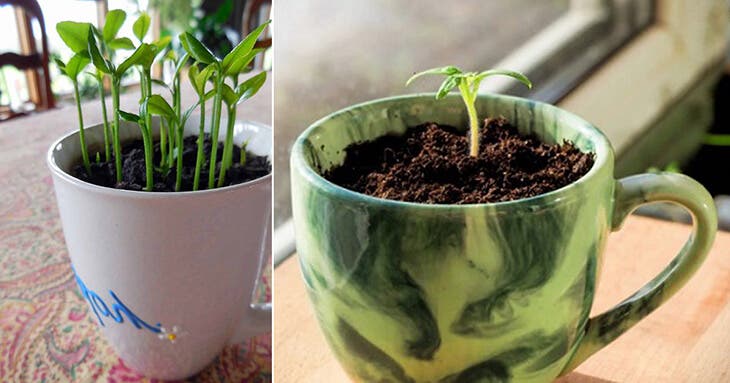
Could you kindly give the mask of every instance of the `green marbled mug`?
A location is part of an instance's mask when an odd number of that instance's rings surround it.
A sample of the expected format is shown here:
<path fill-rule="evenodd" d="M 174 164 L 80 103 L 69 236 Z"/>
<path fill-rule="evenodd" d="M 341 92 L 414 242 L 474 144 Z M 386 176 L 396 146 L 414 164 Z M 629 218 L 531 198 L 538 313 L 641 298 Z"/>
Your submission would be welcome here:
<path fill-rule="evenodd" d="M 301 271 L 320 325 L 333 351 L 349 375 L 357 382 L 548 382 L 566 373 L 653 311 L 682 287 L 702 263 L 714 238 L 717 222 L 712 198 L 698 182 L 679 174 L 645 174 L 617 180 L 613 179 L 614 155 L 609 142 L 599 130 L 577 116 L 553 106 L 515 97 L 484 95 L 477 99 L 479 116 L 504 116 L 523 133 L 533 133 L 549 144 L 569 140 L 582 150 L 596 153 L 594 167 L 578 181 L 550 193 L 509 202 L 467 205 L 431 205 L 387 200 L 363 195 L 330 183 L 321 176 L 324 170 L 343 162 L 345 146 L 390 133 L 401 134 L 409 127 L 430 121 L 456 126 L 467 126 L 465 108 L 457 94 L 438 101 L 431 95 L 414 95 L 379 100 L 357 105 L 330 115 L 312 125 L 296 140 L 291 157 L 293 211 Z M 666 200 L 686 207 L 694 217 L 693 233 L 678 256 L 655 279 L 606 313 L 589 318 L 607 237 L 638 204 Z"/>

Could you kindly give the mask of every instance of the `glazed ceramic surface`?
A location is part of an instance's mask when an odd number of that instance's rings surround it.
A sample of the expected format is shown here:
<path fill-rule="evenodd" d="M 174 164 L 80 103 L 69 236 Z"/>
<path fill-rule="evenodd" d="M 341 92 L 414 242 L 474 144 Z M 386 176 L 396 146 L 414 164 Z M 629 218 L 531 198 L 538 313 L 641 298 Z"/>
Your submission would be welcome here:
<path fill-rule="evenodd" d="M 389 134 L 401 134 L 409 127 L 430 121 L 461 127 L 468 126 L 462 101 L 455 94 L 437 102 L 432 95 L 415 95 L 375 101 L 340 111 L 313 124 L 295 143 L 292 154 L 292 193 L 298 252 L 303 277 L 321 328 L 335 354 L 354 381 L 363 382 L 547 382 L 571 369 L 668 299 L 700 265 L 714 238 L 716 219 L 711 197 L 698 183 L 684 176 L 672 174 L 634 176 L 617 182 L 613 178 L 613 150 L 603 133 L 576 116 L 552 106 L 512 97 L 485 95 L 477 99 L 479 116 L 504 116 L 524 133 L 534 133 L 546 142 L 572 141 L 582 151 L 595 153 L 595 165 L 582 179 L 558 190 L 532 198 L 493 204 L 463 205 L 429 205 L 386 200 L 359 194 L 332 184 L 320 176 L 323 171 L 343 162 L 345 146 Z M 588 319 L 602 262 L 601 256 L 609 232 L 619 227 L 624 217 L 639 204 L 659 200 L 674 201 L 687 207 L 696 218 L 692 238 L 666 270 L 631 297 L 604 314 Z"/>
<path fill-rule="evenodd" d="M 242 184 L 206 191 L 170 193 L 155 193 L 110 189 L 83 182 L 69 175 L 69 171 L 80 159 L 78 133 L 74 132 L 56 142 L 49 150 L 47 160 L 51 170 L 66 243 L 80 290 L 107 339 L 127 365 L 151 377 L 166 379 L 178 379 L 192 375 L 210 363 L 227 342 L 235 342 L 270 330 L 270 306 L 252 306 L 250 302 L 255 283 L 270 249 L 271 175 Z M 271 156 L 271 131 L 268 127 L 252 123 L 237 123 L 235 142 L 239 144 L 249 139 L 248 149 L 257 154 Z M 92 154 L 103 144 L 103 131 L 100 125 L 86 129 L 86 139 Z M 139 127 L 124 123 L 120 129 L 121 140 L 139 137 Z M 197 122 L 191 121 L 190 132 L 197 131 Z"/>

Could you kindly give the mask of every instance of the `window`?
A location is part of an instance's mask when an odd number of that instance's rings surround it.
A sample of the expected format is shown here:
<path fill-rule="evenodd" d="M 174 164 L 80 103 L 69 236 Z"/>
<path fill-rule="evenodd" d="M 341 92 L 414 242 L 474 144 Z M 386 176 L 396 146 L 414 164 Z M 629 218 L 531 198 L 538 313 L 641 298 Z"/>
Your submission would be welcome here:
<path fill-rule="evenodd" d="M 66 20 L 81 21 L 99 25 L 99 13 L 106 9 L 121 9 L 128 13 L 127 20 L 119 33 L 125 36 L 132 36 L 132 24 L 139 8 L 138 2 L 134 0 L 85 0 L 38 0 L 45 20 L 50 55 L 58 57 L 66 62 L 72 55 L 71 50 L 65 45 L 56 32 L 55 27 L 57 23 Z M 0 104 L 9 105 L 15 109 L 19 108 L 28 98 L 26 78 L 22 72 L 12 67 L 5 67 L 0 72 Z M 0 52 L 20 52 L 18 30 L 15 13 L 12 7 L 2 7 L 0 11 L 0 22 L 3 27 L 4 34 L 9 37 L 0 41 Z M 60 74 L 54 62 L 50 62 L 51 86 L 57 98 L 71 95 L 73 89 L 70 80 Z M 88 76 L 82 76 L 79 81 L 83 98 L 86 92 L 89 97 L 96 93 L 97 86 L 95 80 Z M 40 40 L 41 33 L 38 25 L 34 23 L 34 35 Z M 135 75 L 126 80 L 128 84 L 138 82 Z M 39 40 L 36 45 L 40 50 L 41 45 Z"/>
<path fill-rule="evenodd" d="M 324 0 L 279 0 L 274 11 L 277 22 L 275 60 L 275 137 L 277 144 L 275 159 L 275 225 L 280 243 L 275 244 L 274 255 L 278 261 L 293 251 L 288 160 L 291 144 L 300 132 L 317 119 L 346 106 L 366 100 L 398 94 L 435 90 L 440 80 L 424 81 L 406 89 L 403 82 L 416 71 L 447 64 L 456 64 L 468 70 L 502 67 L 520 70 L 526 73 L 536 85 L 533 91 L 528 91 L 509 81 L 497 78 L 483 83 L 482 91 L 500 91 L 555 103 L 577 85 L 611 54 L 651 23 L 653 16 L 653 0 L 555 0 L 551 1 L 511 0 L 444 2 L 439 0 L 417 1 L 373 1 L 343 0 L 336 2 Z"/>

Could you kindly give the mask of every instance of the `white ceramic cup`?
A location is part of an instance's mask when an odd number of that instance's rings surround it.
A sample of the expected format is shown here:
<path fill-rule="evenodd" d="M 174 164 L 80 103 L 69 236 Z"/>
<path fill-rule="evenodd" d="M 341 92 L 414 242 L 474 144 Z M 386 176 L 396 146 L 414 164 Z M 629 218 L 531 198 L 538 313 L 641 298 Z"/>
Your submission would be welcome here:
<path fill-rule="evenodd" d="M 271 174 L 242 184 L 210 190 L 191 192 L 157 193 L 120 190 L 93 185 L 71 176 L 68 171 L 81 159 L 78 132 L 73 132 L 56 141 L 48 152 L 47 161 L 53 177 L 57 201 L 67 246 L 80 289 L 90 306 L 90 316 L 100 324 L 106 338 L 128 366 L 148 376 L 163 379 L 180 379 L 198 372 L 211 362 L 227 343 L 241 342 L 251 336 L 271 330 L 271 304 L 252 305 L 252 295 L 265 260 L 270 259 L 271 229 Z M 258 123 L 236 123 L 235 141 L 238 145 L 249 139 L 248 150 L 259 155 L 272 156 L 271 129 Z M 93 155 L 103 142 L 103 129 L 98 125 L 85 129 L 87 144 Z M 139 136 L 139 127 L 125 122 L 120 127 L 121 142 Z M 186 133 L 197 133 L 197 121 L 191 120 Z"/>

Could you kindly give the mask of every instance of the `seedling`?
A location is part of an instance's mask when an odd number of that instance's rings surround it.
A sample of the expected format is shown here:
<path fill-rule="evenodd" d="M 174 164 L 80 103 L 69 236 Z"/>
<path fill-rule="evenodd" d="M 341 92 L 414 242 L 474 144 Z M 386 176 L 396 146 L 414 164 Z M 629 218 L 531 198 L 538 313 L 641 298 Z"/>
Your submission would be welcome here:
<path fill-rule="evenodd" d="M 68 63 L 57 61 L 59 68 L 72 80 L 76 95 L 83 163 L 87 173 L 91 172 L 83 127 L 83 120 L 78 93 L 78 76 L 89 63 L 93 64 L 95 71 L 90 73 L 99 83 L 104 121 L 104 153 L 106 161 L 114 160 L 117 183 L 123 182 L 121 146 L 119 135 L 119 120 L 123 119 L 137 124 L 141 130 L 144 147 L 146 190 L 151 191 L 154 185 L 155 172 L 166 174 L 175 167 L 175 191 L 181 190 L 183 163 L 182 159 L 184 127 L 191 114 L 199 107 L 201 114 L 194 186 L 194 190 L 198 190 L 200 174 L 205 164 L 203 145 L 205 121 L 205 101 L 213 97 L 213 108 L 211 129 L 214 142 L 208 167 L 209 178 L 207 188 L 216 188 L 217 146 L 214 141 L 218 138 L 223 100 L 227 103 L 229 119 L 217 186 L 225 185 L 226 170 L 231 167 L 233 144 L 233 128 L 235 123 L 236 105 L 256 94 L 266 80 L 266 72 L 252 77 L 239 85 L 237 76 L 248 71 L 250 62 L 262 50 L 253 48 L 255 41 L 270 21 L 263 24 L 242 40 L 240 44 L 221 60 L 192 35 L 186 32 L 179 36 L 186 53 L 179 55 L 168 48 L 172 38 L 168 37 L 149 43 L 144 42 L 150 26 L 150 17 L 143 12 L 134 23 L 133 30 L 138 46 L 126 37 L 116 37 L 126 18 L 126 13 L 118 9 L 108 12 L 104 27 L 100 30 L 90 24 L 65 21 L 57 24 L 57 30 L 61 38 L 75 54 Z M 133 67 L 139 71 L 141 88 L 139 114 L 123 111 L 118 107 L 122 76 Z M 198 101 L 183 113 L 181 103 L 181 78 L 184 67 L 192 56 L 196 63 L 190 67 L 188 76 L 198 97 Z M 171 87 L 151 75 L 151 66 L 158 60 L 171 61 L 176 65 Z M 157 167 L 153 162 L 153 141 L 152 116 L 160 116 L 160 146 L 161 158 Z M 111 127 L 108 121 L 103 83 L 107 75 L 111 80 L 112 110 Z M 171 92 L 172 105 L 159 94 L 153 94 L 152 83 L 161 84 Z M 130 56 L 116 66 L 114 58 L 119 50 L 134 50 Z M 206 93 L 207 80 L 213 80 L 213 89 Z M 202 64 L 206 67 L 202 70 L 197 66 Z M 229 78 L 232 85 L 225 83 Z M 100 156 L 97 152 L 97 163 Z"/>
<path fill-rule="evenodd" d="M 81 148 L 83 165 L 88 173 L 91 173 L 88 152 L 85 141 L 85 136 L 83 126 L 83 116 L 80 103 L 78 80 L 78 76 L 89 63 L 90 61 L 88 55 L 83 52 L 78 52 L 66 63 L 61 62 L 63 61 L 57 59 L 56 63 L 59 68 L 65 75 L 71 79 L 73 85 L 75 101 L 77 109 L 80 144 Z"/>
<path fill-rule="evenodd" d="M 212 96 L 213 100 L 211 139 L 215 142 L 219 136 L 220 120 L 222 112 L 222 104 L 224 100 L 224 93 L 227 89 L 225 102 L 228 106 L 228 115 L 229 119 L 218 181 L 218 187 L 223 186 L 226 171 L 230 167 L 232 148 L 232 136 L 235 119 L 235 105 L 257 93 L 266 78 L 265 72 L 253 77 L 240 85 L 237 84 L 239 74 L 247 71 L 250 63 L 261 50 L 253 48 L 258 37 L 271 21 L 266 21 L 247 36 L 228 54 L 223 59 L 217 58 L 214 54 L 189 32 L 185 32 L 180 35 L 180 40 L 184 48 L 196 62 L 205 66 L 205 70 L 210 71 L 209 77 L 213 80 L 214 86 L 210 93 L 206 94 L 206 98 Z M 211 149 L 209 167 L 208 188 L 215 188 L 215 165 L 217 161 L 218 150 L 217 145 L 213 144 Z M 235 90 L 224 83 L 226 78 L 232 78 Z"/>
<path fill-rule="evenodd" d="M 479 122 L 476 110 L 475 103 L 481 81 L 490 76 L 501 75 L 512 77 L 518 80 L 529 88 L 533 87 L 531 81 L 523 74 L 515 71 L 499 69 L 493 69 L 480 72 L 464 72 L 460 69 L 454 66 L 447 66 L 431 69 L 415 74 L 406 82 L 406 86 L 419 77 L 426 75 L 444 75 L 446 78 L 440 87 L 436 95 L 436 99 L 441 99 L 447 95 L 453 88 L 458 88 L 466 107 L 469 120 L 470 132 L 470 156 L 477 157 L 479 153 Z"/>

